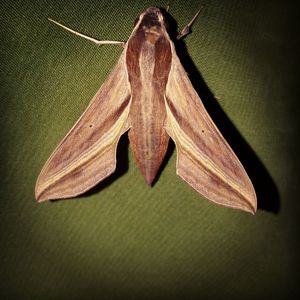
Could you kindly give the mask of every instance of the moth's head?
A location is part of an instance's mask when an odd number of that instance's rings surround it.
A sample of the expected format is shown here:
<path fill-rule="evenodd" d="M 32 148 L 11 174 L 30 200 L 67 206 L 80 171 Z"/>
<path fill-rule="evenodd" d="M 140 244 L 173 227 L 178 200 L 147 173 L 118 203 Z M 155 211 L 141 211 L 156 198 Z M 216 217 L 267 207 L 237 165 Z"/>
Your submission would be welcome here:
<path fill-rule="evenodd" d="M 166 21 L 160 9 L 156 7 L 150 7 L 146 10 L 135 20 L 134 25 L 135 27 L 137 24 L 150 28 L 148 27 L 157 26 L 162 26 L 166 27 Z"/>
<path fill-rule="evenodd" d="M 147 40 L 152 43 L 155 43 L 156 41 L 159 37 L 160 36 L 165 33 L 166 29 L 166 22 L 164 17 L 160 9 L 156 7 L 150 7 L 144 11 L 135 22 L 135 28 L 139 31 L 143 31 Z"/>

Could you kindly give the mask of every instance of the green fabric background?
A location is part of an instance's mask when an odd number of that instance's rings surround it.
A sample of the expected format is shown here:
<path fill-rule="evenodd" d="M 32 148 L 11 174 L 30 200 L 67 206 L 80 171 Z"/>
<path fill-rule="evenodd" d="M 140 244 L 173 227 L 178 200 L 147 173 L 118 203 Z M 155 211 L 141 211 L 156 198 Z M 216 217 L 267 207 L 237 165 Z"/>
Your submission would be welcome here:
<path fill-rule="evenodd" d="M 299 68 L 298 7 L 291 1 L 190 1 L 89 1 L 23 0 L 25 1 L 1 1 L 1 159 L 0 238 L 0 299 L 259 299 L 263 298 L 282 299 L 300 294 L 297 286 L 299 227 L 299 184 L 298 167 L 296 163 L 298 134 L 297 121 L 299 114 Z M 257 190 L 259 210 L 255 216 L 242 212 L 214 205 L 201 197 L 175 174 L 176 152 L 171 144 L 167 159 L 153 188 L 147 187 L 133 159 L 126 137 L 121 140 L 118 150 L 118 172 L 87 194 L 74 200 L 50 202 L 39 204 L 34 201 L 34 185 L 41 168 L 55 147 L 80 115 L 111 70 L 122 50 L 116 46 L 98 47 L 49 23 L 46 17 L 51 17 L 77 30 L 100 39 L 126 40 L 131 31 L 134 20 L 146 8 L 154 5 L 165 7 L 170 2 L 171 26 L 182 28 L 203 3 L 205 8 L 194 25 L 192 34 L 178 45 L 178 54 L 195 87 L 213 118 L 245 166 Z"/>

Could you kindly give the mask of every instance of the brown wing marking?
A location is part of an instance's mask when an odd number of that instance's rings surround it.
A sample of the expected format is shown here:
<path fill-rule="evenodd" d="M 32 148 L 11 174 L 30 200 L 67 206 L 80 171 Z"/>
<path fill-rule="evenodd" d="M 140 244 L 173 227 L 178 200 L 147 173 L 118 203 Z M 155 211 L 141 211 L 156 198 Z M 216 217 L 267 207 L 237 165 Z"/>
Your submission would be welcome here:
<path fill-rule="evenodd" d="M 172 44 L 172 63 L 168 83 L 166 89 L 166 95 L 165 99 L 167 115 L 166 129 L 168 133 L 175 142 L 177 151 L 177 174 L 198 192 L 208 199 L 218 204 L 247 211 L 254 213 L 256 210 L 256 197 L 254 189 L 250 180 L 242 165 L 209 116 L 186 74 L 178 58 Z"/>
<path fill-rule="evenodd" d="M 39 176 L 36 185 L 35 193 L 38 201 L 73 197 L 86 191 L 114 172 L 116 165 L 116 149 L 119 138 L 130 127 L 127 121 L 129 112 L 130 100 L 130 88 L 127 77 L 123 52 L 118 62 L 108 78 L 94 97 L 90 104 L 76 123 L 55 150 L 46 163 Z"/>

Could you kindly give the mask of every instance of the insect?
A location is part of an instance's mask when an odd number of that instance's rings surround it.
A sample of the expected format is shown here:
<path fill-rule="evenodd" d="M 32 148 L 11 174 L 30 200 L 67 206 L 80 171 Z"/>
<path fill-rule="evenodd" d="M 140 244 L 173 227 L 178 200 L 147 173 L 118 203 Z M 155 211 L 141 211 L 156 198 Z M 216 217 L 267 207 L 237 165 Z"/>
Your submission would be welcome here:
<path fill-rule="evenodd" d="M 40 201 L 74 197 L 87 191 L 115 171 L 116 165 L 116 148 L 121 135 L 128 131 L 130 145 L 137 164 L 147 184 L 151 185 L 164 158 L 170 137 L 175 142 L 177 153 L 177 174 L 199 193 L 209 200 L 217 204 L 254 213 L 256 209 L 256 196 L 253 186 L 242 165 L 209 116 L 178 58 L 173 44 L 166 29 L 166 22 L 160 9 L 151 6 L 141 14 L 127 42 L 109 41 L 99 41 L 74 31 L 52 20 L 53 22 L 78 35 L 86 38 L 97 44 L 122 44 L 124 49 L 116 65 L 77 122 L 53 152 L 38 177 L 35 190 L 36 199 Z M 196 15 L 180 34 L 179 38 L 187 34 Z"/>

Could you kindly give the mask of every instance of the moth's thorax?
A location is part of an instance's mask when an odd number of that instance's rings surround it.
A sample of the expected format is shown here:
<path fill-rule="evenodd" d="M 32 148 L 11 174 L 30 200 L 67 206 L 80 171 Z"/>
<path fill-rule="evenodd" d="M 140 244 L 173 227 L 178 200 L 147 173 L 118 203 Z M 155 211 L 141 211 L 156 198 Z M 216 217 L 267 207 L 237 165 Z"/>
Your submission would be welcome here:
<path fill-rule="evenodd" d="M 160 30 L 159 31 L 158 26 L 153 26 L 149 27 L 143 26 L 142 28 L 144 32 L 146 41 L 152 44 L 155 44 L 161 35 Z"/>
<path fill-rule="evenodd" d="M 152 82 L 160 81 L 163 90 L 167 80 L 171 64 L 171 54 L 170 39 L 166 30 L 164 18 L 160 10 L 155 7 L 150 7 L 141 15 L 137 23 L 133 32 L 128 41 L 126 49 L 126 63 L 129 80 L 132 86 L 136 86 L 140 87 L 144 85 L 153 88 Z"/>

